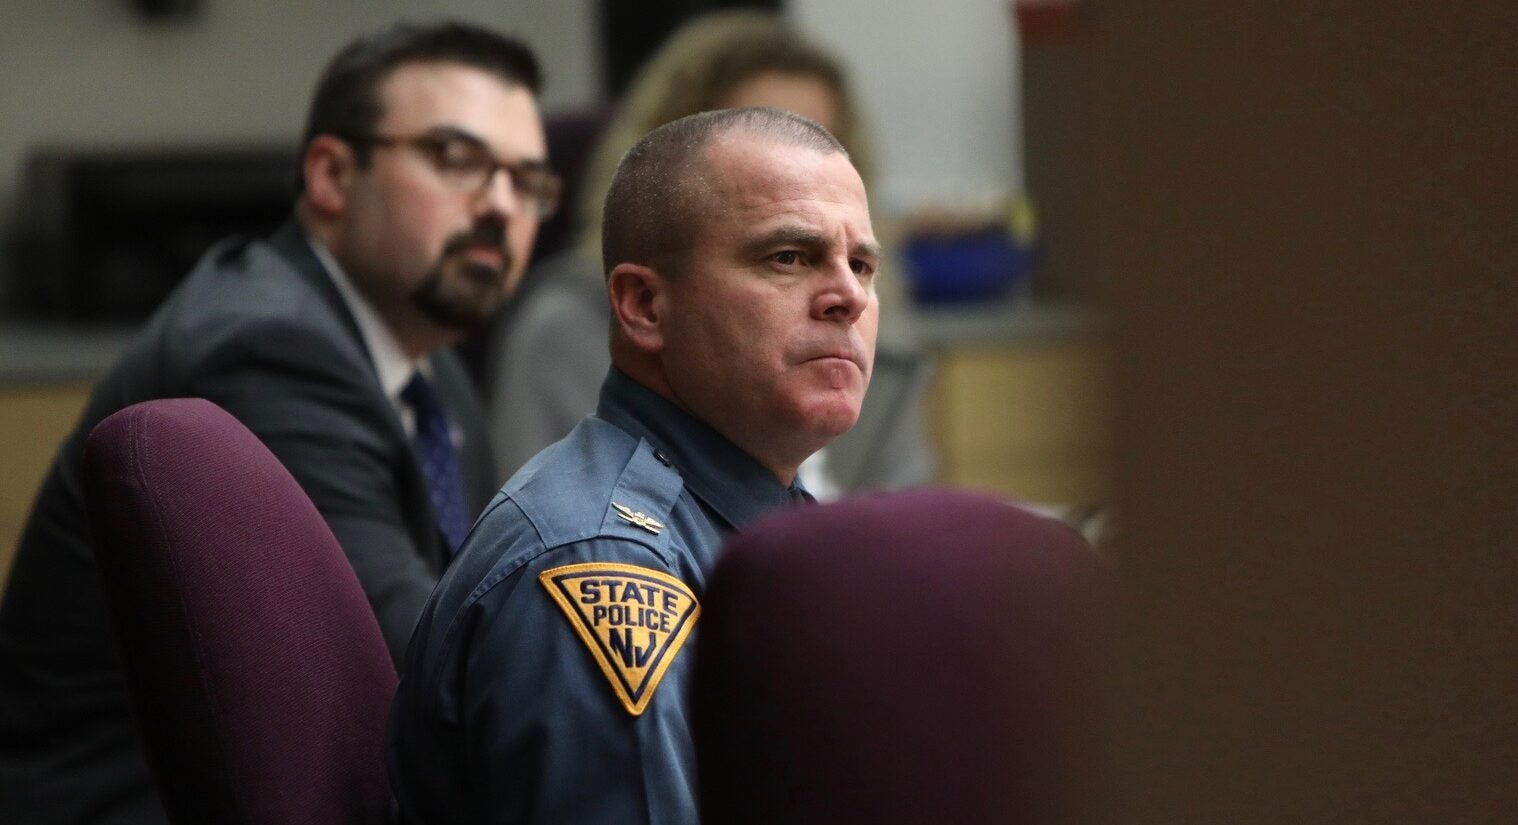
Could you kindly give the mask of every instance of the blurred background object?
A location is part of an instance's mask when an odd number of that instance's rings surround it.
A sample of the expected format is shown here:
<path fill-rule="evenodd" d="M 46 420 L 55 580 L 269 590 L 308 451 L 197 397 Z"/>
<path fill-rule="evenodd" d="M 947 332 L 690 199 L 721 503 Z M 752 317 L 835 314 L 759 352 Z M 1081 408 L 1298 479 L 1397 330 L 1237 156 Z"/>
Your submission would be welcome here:
<path fill-rule="evenodd" d="M 16 277 L 11 285 L 9 307 L 11 313 L 37 318 L 77 321 L 138 321 L 150 314 L 213 242 L 235 232 L 267 233 L 287 216 L 296 169 L 294 147 L 199 149 L 79 150 L 60 147 L 41 147 L 30 154 L 17 198 L 26 208 L 19 210 L 13 231 L 13 273 L 47 273 L 47 277 Z"/>
<path fill-rule="evenodd" d="M 1004 300 L 1015 290 L 1021 290 L 1025 298 L 1030 292 L 1030 275 L 1036 264 L 1036 241 L 1033 208 L 1027 197 L 1021 197 L 1012 205 L 976 212 L 961 213 L 921 211 L 914 215 L 905 232 L 904 250 L 912 296 L 920 307 Z"/>
<path fill-rule="evenodd" d="M 1093 37 L 1091 4 L 1082 0 L 1010 0 L 1020 37 L 1021 96 L 1023 100 L 1021 130 L 1026 190 L 1038 213 L 1037 295 L 1042 299 L 1090 303 L 1097 297 L 1101 275 L 1095 266 L 1093 206 L 1094 185 L 1093 126 L 1089 97 Z"/>

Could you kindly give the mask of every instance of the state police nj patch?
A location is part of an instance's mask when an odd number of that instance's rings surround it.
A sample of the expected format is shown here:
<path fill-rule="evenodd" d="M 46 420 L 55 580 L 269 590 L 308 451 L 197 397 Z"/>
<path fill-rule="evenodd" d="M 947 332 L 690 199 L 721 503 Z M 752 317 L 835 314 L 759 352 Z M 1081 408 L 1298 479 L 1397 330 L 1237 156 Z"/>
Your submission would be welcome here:
<path fill-rule="evenodd" d="M 549 569 L 539 574 L 539 580 L 563 611 L 611 685 L 614 692 L 628 712 L 637 717 L 645 711 L 662 678 L 686 640 L 700 614 L 700 604 L 684 582 L 666 573 L 638 566 L 614 563 L 580 563 Z"/>

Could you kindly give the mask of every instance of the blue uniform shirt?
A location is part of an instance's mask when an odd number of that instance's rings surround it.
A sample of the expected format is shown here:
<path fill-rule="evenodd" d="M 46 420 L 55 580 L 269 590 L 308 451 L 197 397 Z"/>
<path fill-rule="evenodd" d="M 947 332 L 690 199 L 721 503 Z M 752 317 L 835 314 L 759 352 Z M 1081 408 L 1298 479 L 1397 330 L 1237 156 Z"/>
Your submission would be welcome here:
<path fill-rule="evenodd" d="M 394 790 L 407 823 L 696 823 L 694 759 L 686 702 L 701 593 L 725 535 L 772 508 L 808 497 L 798 486 L 785 487 L 752 457 L 666 400 L 614 369 L 604 382 L 597 412 L 517 472 L 489 505 L 429 600 L 411 640 L 390 722 L 387 756 Z"/>

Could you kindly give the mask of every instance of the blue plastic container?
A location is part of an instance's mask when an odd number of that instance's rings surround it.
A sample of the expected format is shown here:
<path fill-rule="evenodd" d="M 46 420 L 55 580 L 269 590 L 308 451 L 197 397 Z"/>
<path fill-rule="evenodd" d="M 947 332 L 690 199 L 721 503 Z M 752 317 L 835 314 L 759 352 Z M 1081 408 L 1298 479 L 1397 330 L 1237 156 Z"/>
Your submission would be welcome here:
<path fill-rule="evenodd" d="M 915 237 L 906 242 L 903 251 L 908 266 L 911 291 L 917 302 L 924 305 L 961 303 L 993 300 L 1009 293 L 1028 273 L 1032 260 L 1032 250 L 1020 246 L 1004 231 L 987 231 L 964 235 Z"/>

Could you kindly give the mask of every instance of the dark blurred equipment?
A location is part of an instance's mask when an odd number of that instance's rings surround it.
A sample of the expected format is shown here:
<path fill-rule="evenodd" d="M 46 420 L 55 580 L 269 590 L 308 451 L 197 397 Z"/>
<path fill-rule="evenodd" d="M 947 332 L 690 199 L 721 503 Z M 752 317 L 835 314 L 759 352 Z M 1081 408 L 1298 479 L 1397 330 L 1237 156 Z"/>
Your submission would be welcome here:
<path fill-rule="evenodd" d="M 593 105 L 544 113 L 543 117 L 546 142 L 550 166 L 560 175 L 564 185 L 560 201 L 562 206 L 551 218 L 540 226 L 533 248 L 532 262 L 539 261 L 571 246 L 579 232 L 578 201 L 586 167 L 596 142 L 611 118 L 612 110 L 608 106 Z"/>
<path fill-rule="evenodd" d="M 213 242 L 234 233 L 267 233 L 289 214 L 297 168 L 294 147 L 280 146 L 259 148 L 72 151 L 54 148 L 36 151 L 28 161 L 16 212 L 15 255 L 9 268 L 9 314 L 74 321 L 142 319 L 151 313 Z"/>
<path fill-rule="evenodd" d="M 1089 74 L 1093 50 L 1092 8 L 1082 0 L 1014 0 L 1012 7 L 1021 40 L 1020 64 L 1023 151 L 1027 191 L 1038 208 L 1039 252 L 1033 279 L 1038 299 L 1088 302 L 1098 297 L 1100 273 L 1093 240 L 1097 231 L 1093 215 L 1096 186 L 1094 169 L 1097 160 L 1092 143 L 1095 123 Z"/>
<path fill-rule="evenodd" d="M 92 431 L 84 452 L 86 491 L 104 589 L 111 609 L 138 721 L 167 812 L 175 822 L 304 823 L 382 823 L 390 803 L 382 752 L 385 721 L 398 679 L 373 612 L 338 542 L 301 488 L 269 450 L 229 413 L 201 398 L 141 402 L 109 416 Z"/>
<path fill-rule="evenodd" d="M 1079 536 L 1064 525 L 979 494 L 942 490 L 918 490 L 797 508 L 767 518 L 738 534 L 725 549 L 704 595 L 692 696 L 703 821 L 736 825 L 742 823 L 1067 823 L 1089 821 L 1101 729 L 1107 576 L 1102 562 Z"/>
<path fill-rule="evenodd" d="M 129 0 L 129 4 L 133 11 L 146 20 L 152 22 L 185 21 L 198 17 L 203 7 L 203 0 Z"/>

